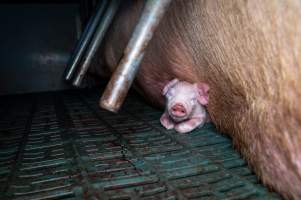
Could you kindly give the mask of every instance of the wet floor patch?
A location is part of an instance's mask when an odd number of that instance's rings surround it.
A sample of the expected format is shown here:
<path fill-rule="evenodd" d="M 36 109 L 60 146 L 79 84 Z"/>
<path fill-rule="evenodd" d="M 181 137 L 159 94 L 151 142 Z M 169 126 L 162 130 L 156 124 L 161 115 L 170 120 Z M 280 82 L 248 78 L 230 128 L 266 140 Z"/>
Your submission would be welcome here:
<path fill-rule="evenodd" d="M 120 113 L 114 114 L 103 110 L 98 107 L 99 91 L 69 91 L 68 92 L 44 93 L 21 96 L 0 97 L 0 199 L 69 199 L 205 199 L 225 199 L 229 200 L 240 199 L 259 199 L 266 200 L 281 199 L 278 195 L 268 191 L 248 168 L 246 163 L 233 148 L 230 139 L 218 133 L 214 126 L 210 124 L 189 134 L 178 134 L 172 130 L 168 131 L 161 126 L 159 120 L 161 112 L 149 106 L 134 95 L 129 96 Z"/>

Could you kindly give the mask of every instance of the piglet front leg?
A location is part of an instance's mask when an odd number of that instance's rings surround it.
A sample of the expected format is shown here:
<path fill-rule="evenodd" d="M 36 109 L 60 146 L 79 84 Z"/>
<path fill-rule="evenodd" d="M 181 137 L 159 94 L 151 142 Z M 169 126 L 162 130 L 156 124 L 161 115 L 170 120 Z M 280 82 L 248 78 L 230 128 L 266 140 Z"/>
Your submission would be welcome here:
<path fill-rule="evenodd" d="M 170 118 L 167 112 L 165 111 L 162 115 L 160 119 L 161 124 L 167 129 L 173 129 L 175 125 L 174 123 Z"/>
<path fill-rule="evenodd" d="M 186 121 L 180 123 L 175 126 L 175 130 L 180 133 L 187 133 L 191 131 L 199 126 L 202 126 L 205 122 L 205 118 L 201 117 L 196 117 L 198 118 L 192 118 Z"/>

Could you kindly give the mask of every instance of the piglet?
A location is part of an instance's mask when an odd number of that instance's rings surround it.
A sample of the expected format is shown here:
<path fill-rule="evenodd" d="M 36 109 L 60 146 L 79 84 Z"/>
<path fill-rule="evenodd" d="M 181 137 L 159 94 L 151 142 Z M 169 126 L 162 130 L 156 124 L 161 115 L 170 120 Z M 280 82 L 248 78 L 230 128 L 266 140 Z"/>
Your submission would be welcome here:
<path fill-rule="evenodd" d="M 209 86 L 205 83 L 198 83 L 192 84 L 185 81 L 179 81 L 178 79 L 174 79 L 165 85 L 162 93 L 166 98 L 166 108 L 163 114 L 160 119 L 161 124 L 167 129 L 174 129 L 180 133 L 186 133 L 191 131 L 198 127 L 203 126 L 206 121 L 208 121 L 209 117 L 204 106 L 208 104 L 209 96 L 208 97 Z"/>

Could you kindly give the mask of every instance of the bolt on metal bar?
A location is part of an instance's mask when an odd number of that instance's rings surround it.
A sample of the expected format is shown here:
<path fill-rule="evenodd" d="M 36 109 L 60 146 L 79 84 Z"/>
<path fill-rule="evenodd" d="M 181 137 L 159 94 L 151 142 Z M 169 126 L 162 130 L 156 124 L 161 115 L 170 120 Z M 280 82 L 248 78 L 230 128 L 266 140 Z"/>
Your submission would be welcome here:
<path fill-rule="evenodd" d="M 147 46 L 152 37 L 154 32 L 168 7 L 171 1 L 172 0 L 148 0 L 144 6 L 142 15 L 139 20 L 138 24 L 136 26 L 129 42 L 124 52 L 124 55 L 116 69 L 113 74 L 101 98 L 100 102 L 100 106 L 105 109 L 113 112 L 117 112 L 121 106 L 134 79 L 144 55 Z"/>
<path fill-rule="evenodd" d="M 79 87 L 91 63 L 93 58 L 101 43 L 109 26 L 113 20 L 113 18 L 115 15 L 121 2 L 121 0 L 110 0 L 108 7 L 105 12 L 98 27 L 97 28 L 95 33 L 87 49 L 87 51 L 83 58 L 82 64 L 80 68 L 78 73 L 73 82 L 73 85 Z"/>
<path fill-rule="evenodd" d="M 67 80 L 67 81 L 71 80 L 73 76 L 76 71 L 76 69 L 88 44 L 92 37 L 103 13 L 107 4 L 107 0 L 103 0 L 98 3 L 95 14 L 90 18 L 86 27 L 79 40 L 73 53 L 70 58 L 65 76 L 65 80 Z"/>

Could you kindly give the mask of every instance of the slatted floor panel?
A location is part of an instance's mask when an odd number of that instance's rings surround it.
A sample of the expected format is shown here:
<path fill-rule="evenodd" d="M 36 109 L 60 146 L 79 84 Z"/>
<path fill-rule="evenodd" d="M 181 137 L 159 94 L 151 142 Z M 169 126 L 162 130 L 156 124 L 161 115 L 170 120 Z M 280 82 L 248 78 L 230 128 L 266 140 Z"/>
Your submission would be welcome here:
<path fill-rule="evenodd" d="M 99 91 L 90 91 L 73 91 L 4 97 L 0 97 L 0 199 L 36 200 L 41 199 L 165 199 L 202 199 L 206 200 L 225 199 L 229 200 L 250 199 L 274 200 L 280 198 L 277 194 L 270 192 L 260 184 L 256 177 L 248 168 L 246 164 L 233 149 L 230 139 L 218 133 L 212 124 L 208 124 L 204 127 L 196 130 L 189 134 L 177 134 L 173 130 L 167 131 L 161 126 L 159 120 L 161 112 L 149 106 L 134 95 L 129 96 L 120 113 L 114 114 L 98 108 Z"/>

